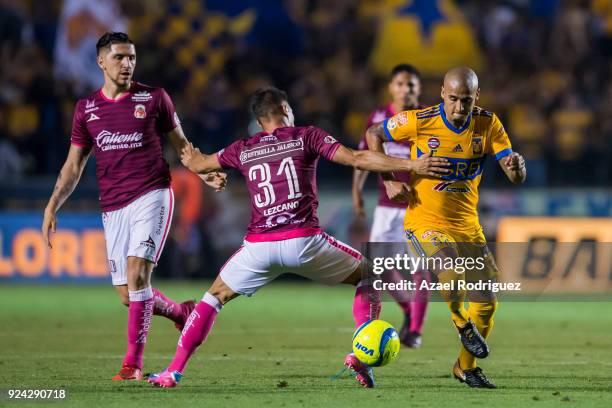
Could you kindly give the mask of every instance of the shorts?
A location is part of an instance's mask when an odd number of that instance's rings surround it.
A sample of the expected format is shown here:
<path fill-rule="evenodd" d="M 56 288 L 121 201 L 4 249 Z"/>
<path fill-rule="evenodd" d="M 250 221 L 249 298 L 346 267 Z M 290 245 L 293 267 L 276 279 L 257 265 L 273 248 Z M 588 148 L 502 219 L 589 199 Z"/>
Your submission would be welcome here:
<path fill-rule="evenodd" d="M 361 262 L 362 256 L 358 251 L 326 234 L 322 233 L 316 235 L 269 242 L 250 242 L 245 240 L 241 246 L 222 267 L 219 275 L 225 284 L 234 292 L 242 295 L 251 296 L 260 288 L 284 273 L 293 273 L 324 284 L 333 285 L 343 282 L 357 269 Z"/>
<path fill-rule="evenodd" d="M 157 264 L 169 232 L 173 213 L 174 199 L 172 189 L 167 188 L 154 190 L 143 195 L 128 205 L 115 211 L 103 212 L 102 216 L 109 266 L 113 285 L 127 285 L 127 258 L 131 256 L 145 259 Z"/>
<path fill-rule="evenodd" d="M 373 221 L 369 241 L 372 242 L 403 242 L 404 228 L 404 220 L 406 209 L 382 206 L 376 206 L 373 216 Z"/>
<path fill-rule="evenodd" d="M 493 255 L 487 247 L 486 240 L 482 228 L 478 226 L 471 230 L 463 231 L 437 227 L 423 227 L 417 226 L 406 229 L 406 235 L 409 246 L 413 253 L 425 258 L 432 257 L 440 251 L 449 248 L 455 250 L 460 258 L 475 260 L 469 263 L 475 267 L 462 267 L 465 271 L 465 280 L 469 282 L 475 282 L 483 280 L 496 280 L 499 274 L 499 271 L 494 259 Z"/>

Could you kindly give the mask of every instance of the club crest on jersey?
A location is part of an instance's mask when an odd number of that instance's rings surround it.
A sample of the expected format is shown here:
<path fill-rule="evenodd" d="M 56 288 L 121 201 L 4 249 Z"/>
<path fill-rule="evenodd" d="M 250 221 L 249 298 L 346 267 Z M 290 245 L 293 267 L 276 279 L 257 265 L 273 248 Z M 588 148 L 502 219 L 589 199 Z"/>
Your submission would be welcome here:
<path fill-rule="evenodd" d="M 453 148 L 453 152 L 463 152 L 463 150 L 460 144 L 458 144 Z"/>
<path fill-rule="evenodd" d="M 146 110 L 144 105 L 140 104 L 139 104 L 135 106 L 134 115 L 134 117 L 138 119 L 142 119 L 146 118 Z"/>
<path fill-rule="evenodd" d="M 152 97 L 150 93 L 146 91 L 140 91 L 142 92 L 137 92 L 132 95 L 131 99 L 132 101 L 141 102 L 146 102 L 152 99 Z"/>
<path fill-rule="evenodd" d="M 328 144 L 331 144 L 336 143 L 336 139 L 332 136 L 331 135 L 327 135 L 324 139 L 324 142 Z"/>
<path fill-rule="evenodd" d="M 438 138 L 434 137 L 432 137 L 428 139 L 427 143 L 429 148 L 432 149 L 436 149 L 440 146 L 440 142 Z"/>
<path fill-rule="evenodd" d="M 482 138 L 478 137 L 474 137 L 472 140 L 472 148 L 473 154 L 478 155 L 483 153 L 483 151 Z"/>

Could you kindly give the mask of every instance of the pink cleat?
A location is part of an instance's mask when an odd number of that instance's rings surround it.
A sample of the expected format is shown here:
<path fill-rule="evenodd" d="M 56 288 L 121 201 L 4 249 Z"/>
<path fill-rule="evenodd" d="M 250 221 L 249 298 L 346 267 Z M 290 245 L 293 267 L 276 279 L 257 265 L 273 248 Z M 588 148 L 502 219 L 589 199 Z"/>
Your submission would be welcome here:
<path fill-rule="evenodd" d="M 177 371 L 173 371 L 171 372 L 166 369 L 160 373 L 154 373 L 150 374 L 147 380 L 149 383 L 155 386 L 165 388 L 173 388 L 177 386 L 180 381 L 182 377 L 181 373 Z"/>
<path fill-rule="evenodd" d="M 373 369 L 367 365 L 361 362 L 353 353 L 349 353 L 345 358 L 344 365 L 356 374 L 355 379 L 365 388 L 373 388 L 375 385 Z"/>
<path fill-rule="evenodd" d="M 175 323 L 175 326 L 181 333 L 184 327 L 184 324 L 191 313 L 194 309 L 196 305 L 196 302 L 192 300 L 188 300 L 180 304 L 183 314 L 183 323 Z"/>

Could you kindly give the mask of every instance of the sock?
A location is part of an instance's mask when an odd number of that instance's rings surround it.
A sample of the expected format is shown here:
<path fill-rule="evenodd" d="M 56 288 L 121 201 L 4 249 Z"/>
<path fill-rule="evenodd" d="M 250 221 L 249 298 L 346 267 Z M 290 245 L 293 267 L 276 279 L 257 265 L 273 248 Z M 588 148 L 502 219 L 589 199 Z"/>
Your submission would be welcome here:
<path fill-rule="evenodd" d="M 380 293 L 373 288 L 370 280 L 364 279 L 357 284 L 352 311 L 355 323 L 355 328 L 359 328 L 365 321 L 378 319 L 381 311 L 381 304 Z"/>
<path fill-rule="evenodd" d="M 162 292 L 153 287 L 154 303 L 153 315 L 163 316 L 175 322 L 180 324 L 184 323 L 185 316 L 183 314 L 183 309 L 181 304 L 179 304 L 165 296 Z"/>
<path fill-rule="evenodd" d="M 396 302 L 400 307 L 405 315 L 410 315 L 411 311 L 411 300 L 410 295 L 407 291 L 399 290 L 388 290 L 387 292 Z M 395 269 L 386 270 L 381 277 L 384 282 L 399 282 L 404 279 L 403 275 L 399 271 Z"/>
<path fill-rule="evenodd" d="M 416 289 L 414 293 L 414 299 L 410 302 L 411 318 L 409 331 L 421 334 L 428 306 L 428 302 L 429 292 L 423 288 L 423 290 L 419 289 L 422 281 L 429 281 L 429 271 L 420 271 L 413 275 L 413 281 L 416 285 Z"/>
<path fill-rule="evenodd" d="M 128 317 L 128 334 L 127 332 L 128 344 L 127 351 L 124 359 L 123 364 L 138 368 L 142 368 L 142 361 L 144 349 L 147 339 L 153 313 L 154 302 L 152 289 L 149 287 L 144 289 L 136 291 L 128 291 L 129 296 Z"/>
<path fill-rule="evenodd" d="M 484 303 L 470 302 L 468 310 L 469 317 L 474 323 L 481 335 L 486 339 L 489 335 L 493 327 L 494 323 L 493 317 L 497 308 L 498 302 L 496 301 Z M 467 352 L 462 345 L 459 356 L 459 364 L 462 369 L 472 369 L 477 367 L 476 358 L 468 352 Z"/>
<path fill-rule="evenodd" d="M 172 361 L 168 367 L 168 371 L 177 371 L 183 373 L 188 361 L 201 343 L 205 341 L 214 323 L 216 316 L 222 307 L 220 301 L 214 296 L 207 292 L 189 316 L 179 339 L 175 355 Z"/>
<path fill-rule="evenodd" d="M 465 290 L 456 290 L 452 291 L 441 291 L 441 295 L 446 302 L 451 312 L 451 318 L 457 327 L 462 327 L 466 324 L 469 317 L 464 305 L 465 295 Z M 457 286 L 457 282 L 460 277 L 452 270 L 447 270 L 438 274 L 438 281 L 443 284 L 448 282 L 455 281 L 455 289 Z"/>

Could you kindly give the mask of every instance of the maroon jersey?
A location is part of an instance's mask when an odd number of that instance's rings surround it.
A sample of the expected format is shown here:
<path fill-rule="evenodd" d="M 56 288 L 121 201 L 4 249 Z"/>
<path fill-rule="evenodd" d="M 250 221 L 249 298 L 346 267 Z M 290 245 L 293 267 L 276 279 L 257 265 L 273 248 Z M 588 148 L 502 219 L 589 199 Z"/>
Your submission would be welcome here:
<path fill-rule="evenodd" d="M 115 100 L 105 97 L 100 89 L 76 103 L 71 136 L 71 144 L 83 147 L 93 147 L 96 158 L 96 172 L 100 193 L 100 200 L 102 211 L 112 211 L 123 207 L 149 191 L 170 186 L 170 174 L 168 165 L 163 156 L 162 141 L 162 134 L 173 130 L 179 123 L 172 101 L 163 88 L 155 88 L 134 82 L 128 92 Z"/>
<path fill-rule="evenodd" d="M 410 144 L 403 142 L 384 142 L 383 147 L 386 154 L 391 156 L 410 159 Z M 383 182 L 382 178 L 379 173 L 377 177 L 379 194 L 378 195 L 378 205 L 381 206 L 397 208 L 406 208 L 407 203 L 401 203 L 395 202 L 388 198 Z M 392 105 L 390 104 L 385 107 L 379 109 L 372 112 L 368 118 L 366 129 L 375 124 L 395 115 Z M 394 178 L 399 181 L 409 183 L 411 178 L 409 172 L 394 172 Z M 367 150 L 368 146 L 364 135 L 360 141 L 358 147 L 359 150 Z"/>
<path fill-rule="evenodd" d="M 218 159 L 223 168 L 237 168 L 245 178 L 251 198 L 251 219 L 245 239 L 251 242 L 273 241 L 313 235 L 321 232 L 317 212 L 318 202 L 316 182 L 316 168 L 320 155 L 331 161 L 340 144 L 328 133 L 314 126 L 308 127 L 290 127 L 278 128 L 271 134 L 261 132 L 249 138 L 238 140 L 217 153 Z"/>

